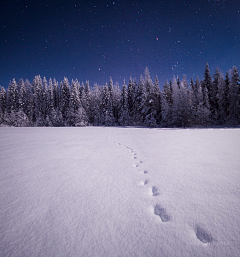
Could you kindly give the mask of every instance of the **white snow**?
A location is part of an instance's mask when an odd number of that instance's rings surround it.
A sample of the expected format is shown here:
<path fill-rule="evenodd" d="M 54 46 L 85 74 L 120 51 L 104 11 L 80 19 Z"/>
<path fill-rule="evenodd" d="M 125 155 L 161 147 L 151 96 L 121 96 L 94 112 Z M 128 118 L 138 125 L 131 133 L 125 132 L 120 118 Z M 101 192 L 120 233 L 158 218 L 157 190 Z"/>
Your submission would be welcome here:
<path fill-rule="evenodd" d="M 240 157 L 240 129 L 159 129 L 86 127 L 84 128 L 0 128 L 0 256 L 123 256 L 240 256 Z"/>

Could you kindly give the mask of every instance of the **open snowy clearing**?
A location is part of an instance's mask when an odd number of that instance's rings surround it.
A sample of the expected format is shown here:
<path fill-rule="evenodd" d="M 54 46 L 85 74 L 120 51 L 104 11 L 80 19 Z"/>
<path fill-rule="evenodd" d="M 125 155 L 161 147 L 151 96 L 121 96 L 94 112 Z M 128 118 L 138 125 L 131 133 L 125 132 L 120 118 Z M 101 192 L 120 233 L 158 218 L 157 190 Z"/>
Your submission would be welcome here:
<path fill-rule="evenodd" d="M 239 256 L 240 250 L 240 129 L 158 129 L 86 127 L 84 128 L 0 128 L 0 256 L 154 256 Z"/>

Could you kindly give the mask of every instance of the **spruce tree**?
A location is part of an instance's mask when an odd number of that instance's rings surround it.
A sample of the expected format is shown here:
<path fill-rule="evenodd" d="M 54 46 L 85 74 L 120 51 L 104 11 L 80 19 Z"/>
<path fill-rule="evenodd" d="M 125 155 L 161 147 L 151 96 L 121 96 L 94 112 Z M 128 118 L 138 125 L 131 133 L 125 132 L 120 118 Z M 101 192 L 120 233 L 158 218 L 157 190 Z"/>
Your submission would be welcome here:
<path fill-rule="evenodd" d="M 78 81 L 76 80 L 74 81 L 72 81 L 72 86 L 70 94 L 69 106 L 68 123 L 71 126 L 80 126 L 87 125 L 87 114 L 85 110 L 82 106 L 80 98 L 80 94 L 78 86 Z"/>
<path fill-rule="evenodd" d="M 46 120 L 48 115 L 49 115 L 49 104 L 50 106 L 49 100 L 48 89 L 48 85 L 45 75 L 43 78 L 42 98 L 42 113 L 44 121 L 44 124 L 47 125 L 47 124 Z"/>
<path fill-rule="evenodd" d="M 70 86 L 67 78 L 65 76 L 63 82 L 61 82 L 60 89 L 60 108 L 62 115 L 64 121 L 67 126 L 68 115 L 69 113 L 70 92 Z"/>
<path fill-rule="evenodd" d="M 125 79 L 124 82 L 124 83 L 122 87 L 121 102 L 121 106 L 119 118 L 119 125 L 124 126 L 128 126 L 129 124 L 129 120 L 128 103 L 128 92 L 127 87 L 125 83 Z"/>
<path fill-rule="evenodd" d="M 7 111 L 7 93 L 4 87 L 1 87 L 0 94 L 0 124 L 3 123 L 4 119 L 4 116 Z"/>
<path fill-rule="evenodd" d="M 162 117 L 161 124 L 162 126 L 167 127 L 171 125 L 172 121 L 172 91 L 170 87 L 170 85 L 166 78 L 166 80 L 164 84 L 161 96 L 161 119 Z"/>
<path fill-rule="evenodd" d="M 140 75 L 139 83 L 138 84 L 135 89 L 135 102 L 134 111 L 135 109 L 134 125 L 143 125 L 143 119 L 142 112 L 144 111 L 144 107 L 146 102 L 147 96 L 145 85 L 144 86 L 145 82 L 144 79 L 142 75 Z"/>
<path fill-rule="evenodd" d="M 143 107 L 142 112 L 143 119 L 145 126 L 154 126 L 152 125 L 157 123 L 156 122 L 157 113 L 159 114 L 160 103 L 159 99 L 160 95 L 157 96 L 158 92 L 157 88 L 155 87 L 156 92 L 154 94 L 154 87 L 150 74 L 149 70 L 146 66 L 145 73 L 145 84 L 146 100 Z"/>
<path fill-rule="evenodd" d="M 224 99 L 224 108 L 226 112 L 226 117 L 230 116 L 229 115 L 230 98 L 229 96 L 230 86 L 230 81 L 229 72 L 226 72 L 225 81 Z"/>
<path fill-rule="evenodd" d="M 33 84 L 33 106 L 34 110 L 33 115 L 33 121 L 37 126 L 41 126 L 43 125 L 42 108 L 42 80 L 40 75 L 38 75 L 34 77 Z"/>
<path fill-rule="evenodd" d="M 27 100 L 26 105 L 26 113 L 31 124 L 32 126 L 33 121 L 34 109 L 33 92 L 33 87 L 29 80 L 27 78 L 24 83 L 25 83 L 26 90 L 27 96 L 26 95 Z"/>
<path fill-rule="evenodd" d="M 156 75 L 155 80 L 153 87 L 153 91 L 152 96 L 153 94 L 154 109 L 155 113 L 154 117 L 156 121 L 156 125 L 157 124 L 159 125 L 161 121 L 161 94 L 160 90 L 158 77 Z"/>
<path fill-rule="evenodd" d="M 101 92 L 99 87 L 97 83 L 95 83 L 93 89 L 91 96 L 91 102 L 92 114 L 92 118 L 91 123 L 95 126 L 101 125 Z"/>
<path fill-rule="evenodd" d="M 218 91 L 222 85 L 220 85 L 222 78 L 221 79 L 221 74 L 219 68 L 217 68 L 213 77 L 212 90 L 211 88 L 210 94 L 210 107 L 211 117 L 213 121 L 214 124 L 216 124 L 218 123 L 219 115 L 219 96 L 220 96 Z"/>
<path fill-rule="evenodd" d="M 240 109 L 239 102 L 240 104 L 239 97 L 240 83 L 239 85 L 240 79 L 238 70 L 236 66 L 233 66 L 231 73 L 231 79 L 229 91 L 229 111 L 228 122 L 232 125 L 238 125 L 240 120 Z"/>
<path fill-rule="evenodd" d="M 179 94 L 179 104 L 180 112 L 179 110 L 181 122 L 181 126 L 185 127 L 190 125 L 190 112 L 191 114 L 190 103 L 189 94 L 187 81 L 186 78 L 186 74 L 185 76 L 184 74 L 183 79 L 180 83 Z"/>
<path fill-rule="evenodd" d="M 210 105 L 209 101 L 211 93 L 212 85 L 212 81 L 211 77 L 208 63 L 206 63 L 204 74 L 204 79 L 202 83 L 202 86 L 203 98 L 202 102 L 204 106 L 205 107 L 209 109 L 210 109 Z"/>
<path fill-rule="evenodd" d="M 198 84 L 197 82 L 195 83 L 193 82 L 193 78 L 191 78 L 190 86 L 189 97 L 191 113 L 190 116 L 191 122 L 191 126 L 193 126 L 197 124 L 197 114 L 199 101 L 198 100 L 198 88 L 197 88 L 200 84 L 198 77 L 197 78 Z"/>
<path fill-rule="evenodd" d="M 127 89 L 128 101 L 128 110 L 131 121 L 132 123 L 134 116 L 135 100 L 135 83 L 132 78 L 133 77 L 130 77 Z"/>
<path fill-rule="evenodd" d="M 148 94 L 152 93 L 153 88 L 153 84 L 152 81 L 148 67 L 146 67 L 144 73 L 145 77 L 145 81 L 146 93 Z"/>
<path fill-rule="evenodd" d="M 19 83 L 19 92 L 18 103 L 19 109 L 23 111 L 25 113 L 27 113 L 27 90 L 24 82 L 23 79 L 20 79 L 18 85 Z"/>
<path fill-rule="evenodd" d="M 53 83 L 51 78 L 49 79 L 48 94 L 49 109 L 49 113 L 51 113 L 54 109 L 55 104 L 54 97 L 54 88 Z"/>
<path fill-rule="evenodd" d="M 114 119 L 112 110 L 113 109 L 108 107 L 110 106 L 111 108 L 111 104 L 109 104 L 109 100 L 110 96 L 107 83 L 106 83 L 104 87 L 103 86 L 102 101 L 102 111 L 101 120 L 101 124 L 106 126 L 110 126 L 114 125 Z"/>
<path fill-rule="evenodd" d="M 7 92 L 7 99 L 8 111 L 10 114 L 13 110 L 13 112 L 17 112 L 18 110 L 18 93 L 17 84 L 15 78 L 9 83 L 9 86 Z"/>
<path fill-rule="evenodd" d="M 114 123 L 115 118 L 114 117 L 113 99 L 113 81 L 111 77 L 110 76 L 110 80 L 108 86 L 108 110 L 110 117 L 111 115 L 111 119 L 110 123 L 112 123 L 111 125 L 115 124 Z"/>
<path fill-rule="evenodd" d="M 53 86 L 54 102 L 54 108 L 55 110 L 59 110 L 60 104 L 60 95 L 58 83 L 54 77 L 53 82 Z"/>
<path fill-rule="evenodd" d="M 90 109 L 89 111 L 90 105 L 90 87 L 88 79 L 85 83 L 84 91 L 85 93 L 85 103 L 84 108 L 88 116 L 90 115 Z"/>
<path fill-rule="evenodd" d="M 207 90 L 208 89 L 204 86 L 203 82 L 196 81 L 196 86 L 198 90 L 198 105 L 197 120 L 197 124 L 201 126 L 208 126 L 210 121 L 209 119 L 210 115 L 209 104 Z"/>
<path fill-rule="evenodd" d="M 172 93 L 173 91 L 172 97 L 173 101 L 172 114 L 172 124 L 175 126 L 180 127 L 182 122 L 181 123 L 180 108 L 180 88 L 175 77 L 173 78 L 172 87 Z"/>
<path fill-rule="evenodd" d="M 217 84 L 218 90 L 217 88 L 218 94 L 217 92 L 218 110 L 218 122 L 221 126 L 222 125 L 225 123 L 227 117 L 227 113 L 226 110 L 227 110 L 226 106 L 226 102 L 225 102 L 227 99 L 225 97 L 226 86 L 223 75 L 221 72 L 218 77 Z"/>

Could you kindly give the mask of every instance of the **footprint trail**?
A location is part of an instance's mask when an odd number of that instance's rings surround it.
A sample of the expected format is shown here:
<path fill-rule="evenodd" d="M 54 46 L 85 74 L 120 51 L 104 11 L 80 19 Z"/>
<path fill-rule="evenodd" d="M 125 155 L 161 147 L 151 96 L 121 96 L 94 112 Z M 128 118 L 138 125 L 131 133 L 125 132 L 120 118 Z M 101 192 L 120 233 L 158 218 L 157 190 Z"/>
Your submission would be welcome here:
<path fill-rule="evenodd" d="M 195 232 L 196 238 L 204 244 L 207 244 L 212 242 L 213 240 L 212 236 L 204 229 L 201 226 L 197 225 L 194 230 Z M 154 215 L 159 216 L 162 222 L 166 223 L 167 222 L 171 221 L 171 216 L 166 210 L 166 209 L 161 206 L 162 205 L 158 203 L 153 207 L 154 211 Z M 123 147 L 127 150 L 128 150 L 131 155 L 131 158 L 136 161 L 135 162 L 132 166 L 132 167 L 137 168 L 143 163 L 142 161 L 138 159 L 137 153 L 130 147 L 120 143 L 112 140 L 110 134 L 110 140 L 115 144 L 118 146 Z M 161 195 L 157 186 L 152 186 L 151 190 L 152 192 L 152 196 L 157 198 L 156 199 Z M 145 186 L 149 184 L 149 179 L 144 179 L 140 184 Z M 149 174 L 148 170 L 144 170 L 139 174 L 148 175 L 150 175 Z"/>

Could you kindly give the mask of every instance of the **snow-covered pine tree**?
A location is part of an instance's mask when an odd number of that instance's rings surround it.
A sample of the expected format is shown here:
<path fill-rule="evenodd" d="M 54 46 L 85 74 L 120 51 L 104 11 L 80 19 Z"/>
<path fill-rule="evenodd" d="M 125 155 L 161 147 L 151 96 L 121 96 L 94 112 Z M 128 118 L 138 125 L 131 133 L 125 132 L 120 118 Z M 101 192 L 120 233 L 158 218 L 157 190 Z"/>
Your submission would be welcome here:
<path fill-rule="evenodd" d="M 187 84 L 184 80 L 179 83 L 177 81 L 175 77 L 173 79 L 173 86 L 172 84 L 173 92 L 173 112 L 172 117 L 173 121 L 173 125 L 179 127 L 185 127 L 190 125 L 190 110 L 189 99 L 188 88 Z"/>
<path fill-rule="evenodd" d="M 154 89 L 153 83 L 150 74 L 149 70 L 146 66 L 145 73 L 145 80 L 146 98 L 145 105 L 143 109 L 142 110 L 142 114 L 144 123 L 146 126 L 150 126 L 150 122 L 151 124 L 156 124 L 156 119 L 157 113 L 155 104 L 157 103 L 153 100 L 155 100 Z M 152 120 L 155 119 L 155 121 Z M 151 122 L 150 121 L 151 119 Z"/>
<path fill-rule="evenodd" d="M 190 117 L 191 122 L 190 122 L 192 127 L 193 126 L 197 124 L 197 110 L 199 102 L 198 101 L 198 93 L 197 82 L 196 85 L 193 81 L 193 78 L 191 78 L 189 94 L 190 110 L 191 110 Z M 200 83 L 198 78 L 197 76 L 198 85 L 200 85 Z"/>
<path fill-rule="evenodd" d="M 173 101 L 172 112 L 172 125 L 175 126 L 180 127 L 182 124 L 181 120 L 180 107 L 180 88 L 174 75 L 172 85 L 172 97 Z"/>
<path fill-rule="evenodd" d="M 54 89 L 52 80 L 50 77 L 49 81 L 48 92 L 48 96 L 49 110 L 49 114 L 51 113 L 54 108 L 55 103 L 54 102 Z"/>
<path fill-rule="evenodd" d="M 91 96 L 90 103 L 91 101 L 91 116 L 89 118 L 90 121 L 89 122 L 95 126 L 99 126 L 101 123 L 100 117 L 101 117 L 101 98 L 101 92 L 99 87 L 97 83 L 95 83 L 92 91 Z"/>
<path fill-rule="evenodd" d="M 120 108 L 121 94 L 122 92 L 119 86 L 119 84 L 117 81 L 114 86 L 113 84 L 113 114 L 116 125 L 118 123 Z"/>
<path fill-rule="evenodd" d="M 32 125 L 33 121 L 34 108 L 33 95 L 33 87 L 29 80 L 27 78 L 24 83 L 25 83 L 26 90 L 27 96 L 26 95 L 27 100 L 26 105 L 26 109 L 25 113 L 26 113 L 30 122 L 30 125 Z"/>
<path fill-rule="evenodd" d="M 19 86 L 19 92 L 18 103 L 19 109 L 23 111 L 25 113 L 27 113 L 27 99 L 28 101 L 27 96 L 27 90 L 23 79 L 20 79 L 18 84 Z"/>
<path fill-rule="evenodd" d="M 156 76 L 154 84 L 151 87 L 150 85 L 150 90 L 147 96 L 146 106 L 147 114 L 144 121 L 144 124 L 149 127 L 155 127 L 160 123 L 161 117 L 161 100 L 159 84 L 157 76 Z M 150 82 L 150 74 L 148 78 Z M 147 82 L 146 86 L 148 84 Z"/>
<path fill-rule="evenodd" d="M 78 109 L 77 111 L 76 109 L 76 115 L 75 126 L 87 126 L 88 124 L 88 116 L 85 110 L 81 105 Z"/>
<path fill-rule="evenodd" d="M 205 86 L 207 89 L 207 91 L 210 97 L 210 95 L 212 87 L 212 79 L 211 77 L 208 63 L 206 63 L 204 74 L 204 79 L 202 85 L 203 89 Z"/>
<path fill-rule="evenodd" d="M 161 94 L 160 90 L 158 77 L 156 75 L 155 80 L 153 87 L 153 94 L 152 92 L 154 104 L 154 109 L 156 113 L 154 116 L 155 120 L 156 120 L 156 124 L 158 124 L 159 125 L 161 121 Z"/>
<path fill-rule="evenodd" d="M 56 115 L 54 107 L 55 103 L 54 100 L 54 88 L 53 83 L 51 78 L 49 79 L 48 90 L 48 112 L 46 120 L 47 120 L 47 125 L 50 126 L 54 126 L 53 124 L 55 123 L 54 118 Z"/>
<path fill-rule="evenodd" d="M 81 123 L 81 120 L 79 120 L 78 111 L 79 108 L 82 107 L 80 97 L 80 93 L 78 89 L 78 82 L 77 80 L 73 81 L 72 79 L 72 85 L 70 95 L 69 106 L 68 123 L 69 126 L 74 126 L 79 123 Z"/>
<path fill-rule="evenodd" d="M 80 96 L 81 104 L 85 110 L 88 108 L 88 99 L 86 93 L 87 89 L 85 92 L 85 86 L 83 82 L 82 81 L 80 88 Z"/>
<path fill-rule="evenodd" d="M 54 108 L 55 110 L 59 110 L 60 104 L 59 105 L 60 101 L 60 94 L 59 90 L 58 83 L 54 77 L 53 82 L 53 86 L 54 102 Z"/>
<path fill-rule="evenodd" d="M 184 74 L 183 79 L 180 83 L 179 88 L 179 106 L 180 110 L 179 110 L 181 122 L 181 126 L 185 127 L 190 125 L 190 117 L 191 113 L 189 97 L 188 86 L 186 78 L 186 74 L 185 76 Z"/>
<path fill-rule="evenodd" d="M 143 107 L 144 109 L 144 105 L 146 100 L 146 90 L 144 84 L 144 79 L 142 75 L 140 75 L 139 83 L 136 85 L 135 90 L 135 99 L 134 114 L 135 112 L 134 123 L 131 125 L 143 125 L 142 110 Z"/>
<path fill-rule="evenodd" d="M 70 93 L 70 86 L 67 78 L 65 76 L 63 82 L 61 82 L 60 89 L 60 111 L 61 111 L 64 123 L 67 125 L 68 117 L 69 113 L 69 109 Z"/>
<path fill-rule="evenodd" d="M 212 79 L 211 77 L 208 63 L 206 63 L 204 74 L 204 79 L 201 84 L 202 90 L 202 104 L 204 107 L 210 111 L 210 98 L 212 94 L 211 89 L 212 91 Z"/>
<path fill-rule="evenodd" d="M 214 83 L 217 83 L 217 88 L 218 86 L 217 92 L 218 110 L 218 124 L 222 125 L 225 124 L 226 118 L 227 118 L 227 114 L 226 109 L 227 111 L 225 100 L 228 100 L 225 97 L 226 86 L 223 75 L 220 71 L 218 78 L 217 76 L 217 81 Z"/>
<path fill-rule="evenodd" d="M 124 126 L 128 126 L 129 124 L 129 120 L 128 103 L 128 91 L 127 87 L 125 83 L 125 78 L 124 81 L 122 88 L 121 101 L 121 107 L 119 117 L 119 125 Z"/>
<path fill-rule="evenodd" d="M 7 93 L 4 88 L 1 89 L 0 100 L 0 123 L 5 123 L 6 125 L 13 126 L 28 126 L 29 124 L 29 120 L 27 116 L 24 112 L 23 109 L 23 104 L 21 103 L 25 102 L 25 99 L 21 98 L 22 89 L 25 88 L 24 82 L 21 78 L 18 85 L 15 80 L 14 78 L 11 83 L 10 81 L 9 87 Z"/>
<path fill-rule="evenodd" d="M 9 83 L 9 86 L 7 92 L 7 98 L 8 112 L 11 113 L 12 111 L 14 112 L 18 111 L 18 91 L 17 87 L 18 88 L 15 78 Z"/>
<path fill-rule="evenodd" d="M 225 81 L 224 97 L 224 106 L 226 113 L 226 120 L 224 121 L 227 121 L 227 117 L 229 116 L 229 108 L 230 104 L 229 100 L 230 101 L 229 97 L 230 85 L 230 78 L 228 70 L 226 73 L 225 79 L 224 83 Z"/>
<path fill-rule="evenodd" d="M 129 119 L 130 119 L 129 121 L 132 125 L 134 117 L 135 98 L 135 83 L 132 77 L 130 77 L 129 82 L 127 87 L 128 105 L 128 109 Z"/>
<path fill-rule="evenodd" d="M 218 97 L 220 96 L 218 91 L 221 86 L 219 85 L 221 78 L 221 74 L 219 68 L 217 68 L 213 77 L 212 88 L 210 92 L 210 107 L 211 117 L 213 124 L 218 124 L 219 114 L 219 101 Z"/>
<path fill-rule="evenodd" d="M 113 112 L 112 114 L 111 108 L 109 111 L 109 97 L 110 99 L 108 88 L 107 82 L 103 87 L 102 96 L 102 106 L 101 111 L 102 109 L 101 120 L 101 124 L 107 126 L 112 126 L 114 121 Z"/>
<path fill-rule="evenodd" d="M 153 84 L 150 74 L 148 67 L 146 67 L 144 72 L 145 78 L 145 83 L 146 93 L 148 94 L 152 93 L 153 89 Z"/>
<path fill-rule="evenodd" d="M 108 125 L 114 125 L 115 121 L 114 113 L 113 100 L 113 81 L 111 77 L 110 76 L 110 80 L 108 86 L 108 110 L 110 118 L 109 122 L 110 124 Z"/>
<path fill-rule="evenodd" d="M 48 117 L 50 112 L 49 109 L 49 105 L 50 105 L 49 101 L 50 101 L 48 93 L 48 85 L 45 75 L 43 78 L 42 98 L 42 113 L 45 127 L 47 125 L 48 125 L 46 121 L 47 117 L 47 115 Z"/>
<path fill-rule="evenodd" d="M 233 66 L 231 72 L 231 79 L 229 91 L 229 110 L 228 123 L 235 126 L 236 125 L 240 124 L 240 98 L 239 100 L 240 94 L 240 83 L 239 85 L 240 79 L 238 70 L 236 66 Z"/>
<path fill-rule="evenodd" d="M 164 84 L 161 96 L 161 115 L 162 119 L 161 122 L 161 126 L 166 127 L 170 126 L 172 123 L 172 91 L 170 87 L 170 85 L 166 79 L 165 83 Z"/>
<path fill-rule="evenodd" d="M 3 123 L 4 119 L 4 116 L 7 111 L 7 93 L 4 87 L 1 87 L 0 94 L 0 124 Z"/>
<path fill-rule="evenodd" d="M 42 80 L 40 75 L 38 75 L 34 77 L 33 84 L 33 106 L 34 110 L 33 117 L 33 122 L 34 122 L 36 126 L 42 126 L 44 125 L 42 111 Z"/>
<path fill-rule="evenodd" d="M 198 90 L 198 100 L 197 117 L 197 125 L 202 126 L 208 126 L 209 122 L 210 113 L 209 106 L 208 98 L 207 89 L 206 87 L 202 88 L 203 83 L 199 82 L 198 77 L 197 78 L 196 83 L 196 87 Z"/>
<path fill-rule="evenodd" d="M 88 116 L 90 116 L 90 108 L 89 110 L 90 106 L 90 97 L 91 91 L 88 79 L 85 83 L 84 91 L 85 93 L 85 106 L 83 106 Z"/>

